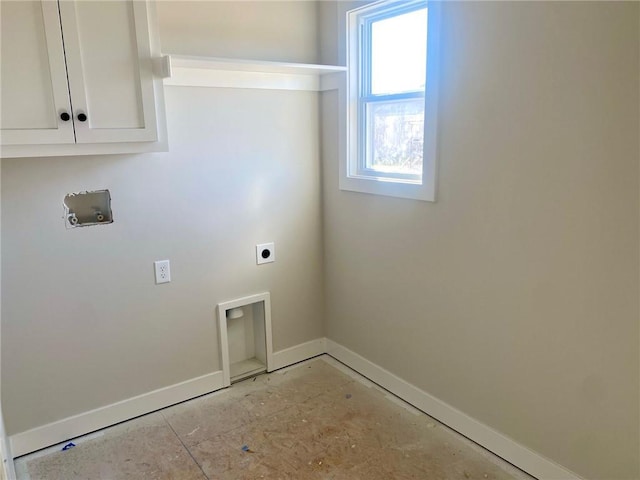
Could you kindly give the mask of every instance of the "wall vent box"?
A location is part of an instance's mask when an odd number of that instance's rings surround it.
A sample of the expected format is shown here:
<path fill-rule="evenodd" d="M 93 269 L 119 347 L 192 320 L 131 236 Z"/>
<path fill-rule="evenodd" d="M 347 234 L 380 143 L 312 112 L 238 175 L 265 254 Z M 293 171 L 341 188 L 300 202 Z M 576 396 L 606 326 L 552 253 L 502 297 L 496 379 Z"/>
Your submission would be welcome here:
<path fill-rule="evenodd" d="M 272 361 L 272 349 L 270 303 L 270 295 L 268 292 L 219 304 L 217 309 L 222 366 L 225 386 L 267 371 L 271 371 Z"/>
<path fill-rule="evenodd" d="M 64 217 L 67 228 L 71 228 L 95 225 L 101 225 L 113 223 L 113 216 L 111 206 L 111 198 L 109 190 L 99 190 L 97 191 L 87 191 L 76 193 L 72 193 L 65 196 L 64 201 Z"/>

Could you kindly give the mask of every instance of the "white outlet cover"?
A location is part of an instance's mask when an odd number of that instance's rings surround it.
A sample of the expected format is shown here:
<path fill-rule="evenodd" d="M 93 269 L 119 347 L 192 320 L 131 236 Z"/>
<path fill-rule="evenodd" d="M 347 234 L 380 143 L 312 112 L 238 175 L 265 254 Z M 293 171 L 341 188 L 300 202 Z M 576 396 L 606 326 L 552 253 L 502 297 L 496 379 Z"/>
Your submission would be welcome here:
<path fill-rule="evenodd" d="M 275 245 L 272 241 L 271 243 L 267 243 L 261 244 L 256 245 L 256 262 L 258 265 L 267 263 L 271 263 L 275 261 Z"/>
<path fill-rule="evenodd" d="M 155 272 L 155 278 L 156 284 L 168 283 L 171 281 L 170 266 L 170 260 L 163 260 L 154 262 Z"/>

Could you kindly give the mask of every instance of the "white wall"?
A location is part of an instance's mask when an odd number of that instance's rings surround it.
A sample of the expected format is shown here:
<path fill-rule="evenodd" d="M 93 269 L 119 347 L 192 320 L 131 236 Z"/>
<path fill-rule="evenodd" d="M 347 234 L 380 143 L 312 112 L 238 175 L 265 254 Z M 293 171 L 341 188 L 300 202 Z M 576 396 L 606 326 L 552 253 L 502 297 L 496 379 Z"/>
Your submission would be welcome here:
<path fill-rule="evenodd" d="M 639 251 L 639 7 L 637 3 L 585 2 L 447 2 L 443 3 L 438 202 L 429 203 L 347 192 L 338 190 L 337 94 L 323 94 L 323 191 L 328 337 L 522 444 L 590 479 L 639 479 Z M 323 52 L 325 58 L 340 58 L 344 52 Z M 342 31 L 342 25 L 322 28 L 326 32 Z"/>
<path fill-rule="evenodd" d="M 274 350 L 279 350 L 323 336 L 321 219 L 318 147 L 318 94 L 303 92 L 166 87 L 166 95 L 170 152 L 159 154 L 18 159 L 2 160 L 2 401 L 8 434 L 14 434 L 220 369 L 215 311 L 217 303 L 255 293 L 271 291 Z M 236 4 L 229 3 L 228 29 L 243 30 L 260 55 L 272 54 L 295 61 L 302 54 L 314 56 L 315 48 L 285 43 L 269 44 L 272 33 L 285 21 L 309 27 L 315 40 L 315 17 L 301 13 L 297 4 L 279 6 L 277 17 L 263 16 L 263 30 L 257 31 L 233 14 Z M 65 193 L 102 188 L 110 189 L 115 222 L 111 225 L 66 230 L 62 218 Z M 202 20 L 199 6 L 159 2 L 161 39 L 170 38 L 174 15 L 180 14 L 180 23 L 193 22 L 194 45 L 205 41 L 196 28 Z M 277 262 L 259 267 L 255 265 L 255 243 L 276 242 Z M 171 259 L 172 283 L 154 285 L 153 260 Z M 225 5 L 215 3 L 218 14 L 223 16 Z M 181 53 L 204 53 L 194 47 Z M 235 43 L 229 44 L 229 56 L 235 53 Z"/>

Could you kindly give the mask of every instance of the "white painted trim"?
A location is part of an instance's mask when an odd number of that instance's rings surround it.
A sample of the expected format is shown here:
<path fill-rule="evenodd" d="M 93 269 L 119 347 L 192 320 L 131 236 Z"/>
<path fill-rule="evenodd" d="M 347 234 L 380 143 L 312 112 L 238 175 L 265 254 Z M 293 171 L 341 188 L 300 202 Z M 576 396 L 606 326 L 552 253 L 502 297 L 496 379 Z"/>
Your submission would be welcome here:
<path fill-rule="evenodd" d="M 338 360 L 412 405 L 440 421 L 521 469 L 538 478 L 546 480 L 583 480 L 578 475 L 464 413 L 452 406 L 416 387 L 340 344 L 325 338 L 319 338 L 276 352 L 270 352 L 268 358 L 268 370 L 273 371 L 325 353 Z M 10 436 L 8 447 L 15 457 L 29 453 L 76 437 L 228 386 L 222 370 L 212 373 L 109 405 Z M 221 304 L 227 309 L 264 300 L 264 293 Z M 265 303 L 265 318 L 271 306 Z"/>
<path fill-rule="evenodd" d="M 279 351 L 273 353 L 273 366 L 269 371 L 277 370 L 322 354 L 326 352 L 326 338 L 319 338 Z"/>
<path fill-rule="evenodd" d="M 88 155 L 119 154 L 134 154 L 152 152 L 164 152 L 168 151 L 168 143 L 166 134 L 166 126 L 159 122 L 159 132 L 165 131 L 160 135 L 164 135 L 163 139 L 157 142 L 102 143 L 90 144 L 57 144 L 53 145 L 45 144 L 21 145 L 0 145 L 0 158 L 48 157 Z"/>
<path fill-rule="evenodd" d="M 272 334 L 271 315 L 270 292 L 262 293 L 240 298 L 234 300 L 221 303 L 217 305 L 217 311 L 219 332 L 220 344 L 220 353 L 222 366 L 223 380 L 223 384 L 225 387 L 230 385 L 230 365 L 228 345 L 227 324 L 226 311 L 231 309 L 249 305 L 260 302 L 264 302 L 264 312 L 266 349 L 267 371 L 273 371 L 273 351 Z"/>
<path fill-rule="evenodd" d="M 223 375 L 221 370 L 195 378 L 102 407 L 23 432 L 10 436 L 10 445 L 14 458 L 91 432 L 201 395 L 223 388 Z"/>
<path fill-rule="evenodd" d="M 346 76 L 346 72 L 337 72 L 329 74 L 323 75 L 320 79 L 320 91 L 339 90 L 345 84 Z"/>
<path fill-rule="evenodd" d="M 581 477 L 551 460 L 531 450 L 512 439 L 473 418 L 445 402 L 414 386 L 390 372 L 343 346 L 327 338 L 326 342 L 328 354 L 417 408 L 440 421 L 490 451 L 537 478 L 547 480 L 581 480 Z"/>
<path fill-rule="evenodd" d="M 320 87 L 318 77 L 314 75 L 300 75 L 276 73 L 265 73 L 238 71 L 229 71 L 173 67 L 172 77 L 164 79 L 164 86 L 171 86 L 201 87 L 220 88 L 262 89 L 279 90 L 319 91 Z"/>
<path fill-rule="evenodd" d="M 226 317 L 226 310 L 222 305 L 218 305 L 217 310 L 219 337 L 220 357 L 223 375 L 223 386 L 228 387 L 230 384 L 230 360 L 228 344 L 227 324 Z"/>
<path fill-rule="evenodd" d="M 7 480 L 13 480 L 15 476 L 11 459 L 112 425 L 226 387 L 230 382 L 225 381 L 223 371 L 218 371 L 166 387 L 54 422 L 10 436 L 3 452 L 8 458 Z M 276 370 L 325 353 L 326 338 L 319 338 L 274 353 L 270 346 L 267 359 L 269 371 Z M 232 308 L 265 300 L 265 315 L 271 323 L 269 293 L 239 299 L 228 303 Z M 270 324 L 268 344 L 271 345 Z"/>
<path fill-rule="evenodd" d="M 154 76 L 162 79 L 171 77 L 172 71 L 171 57 L 167 55 L 160 55 L 162 56 L 155 57 L 151 59 Z"/>
<path fill-rule="evenodd" d="M 0 468 L 1 472 L 4 476 L 0 475 L 0 478 L 4 478 L 8 480 L 12 480 L 16 479 L 15 467 L 13 461 L 13 457 L 10 442 L 5 430 L 1 406 L 0 407 L 0 459 L 1 463 Z"/>
<path fill-rule="evenodd" d="M 171 77 L 164 80 L 164 86 L 188 86 L 222 88 L 266 89 L 282 90 L 322 91 L 322 76 L 347 70 L 345 67 L 326 65 L 302 64 L 223 58 L 170 55 L 171 63 Z"/>
<path fill-rule="evenodd" d="M 215 57 L 208 57 L 177 55 L 169 54 L 171 58 L 172 67 L 207 69 L 214 70 L 241 71 L 269 73 L 302 74 L 324 75 L 324 74 L 342 71 L 346 71 L 346 67 L 342 66 L 312 64 L 269 61 Z"/>
<path fill-rule="evenodd" d="M 362 59 L 367 57 L 367 53 L 370 49 L 370 39 L 364 39 L 362 35 L 363 22 L 372 18 L 397 14 L 399 5 L 403 8 L 411 3 L 402 4 L 388 0 L 365 5 L 347 12 L 346 33 L 347 70 L 346 83 L 340 86 L 338 114 L 339 118 L 339 190 L 433 202 L 436 201 L 438 98 L 440 10 L 439 1 L 420 0 L 412 3 L 424 4 L 428 8 L 427 49 L 427 64 L 424 113 L 424 137 L 422 175 L 420 183 L 413 183 L 393 175 L 363 169 L 360 165 L 366 149 L 363 143 L 368 121 L 364 114 L 361 96 L 366 93 L 363 89 L 370 74 L 370 67 L 364 67 Z"/>

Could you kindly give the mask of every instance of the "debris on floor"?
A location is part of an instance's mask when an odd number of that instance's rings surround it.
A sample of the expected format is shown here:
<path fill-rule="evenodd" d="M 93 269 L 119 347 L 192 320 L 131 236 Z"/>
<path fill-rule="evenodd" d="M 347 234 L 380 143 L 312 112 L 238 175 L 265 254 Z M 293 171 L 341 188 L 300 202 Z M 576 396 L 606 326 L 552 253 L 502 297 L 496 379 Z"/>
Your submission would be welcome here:
<path fill-rule="evenodd" d="M 69 443 L 65 445 L 62 449 L 62 451 L 65 451 L 70 449 L 76 446 L 74 443 L 70 442 Z"/>
<path fill-rule="evenodd" d="M 396 479 L 515 480 L 534 480 L 426 415 L 407 408 L 402 402 L 371 387 L 353 374 L 346 375 L 335 361 L 319 359 L 311 361 L 314 368 L 294 367 L 287 373 L 275 373 L 259 384 L 250 379 L 235 384 L 233 388 L 195 399 L 106 429 L 100 433 L 80 439 L 82 448 L 72 452 L 60 451 L 66 443 L 60 443 L 50 452 L 38 452 L 16 459 L 17 480 L 58 479 L 64 480 L 173 478 L 182 480 L 283 478 L 302 479 L 320 478 L 382 480 Z M 66 450 L 76 445 L 67 440 Z"/>

